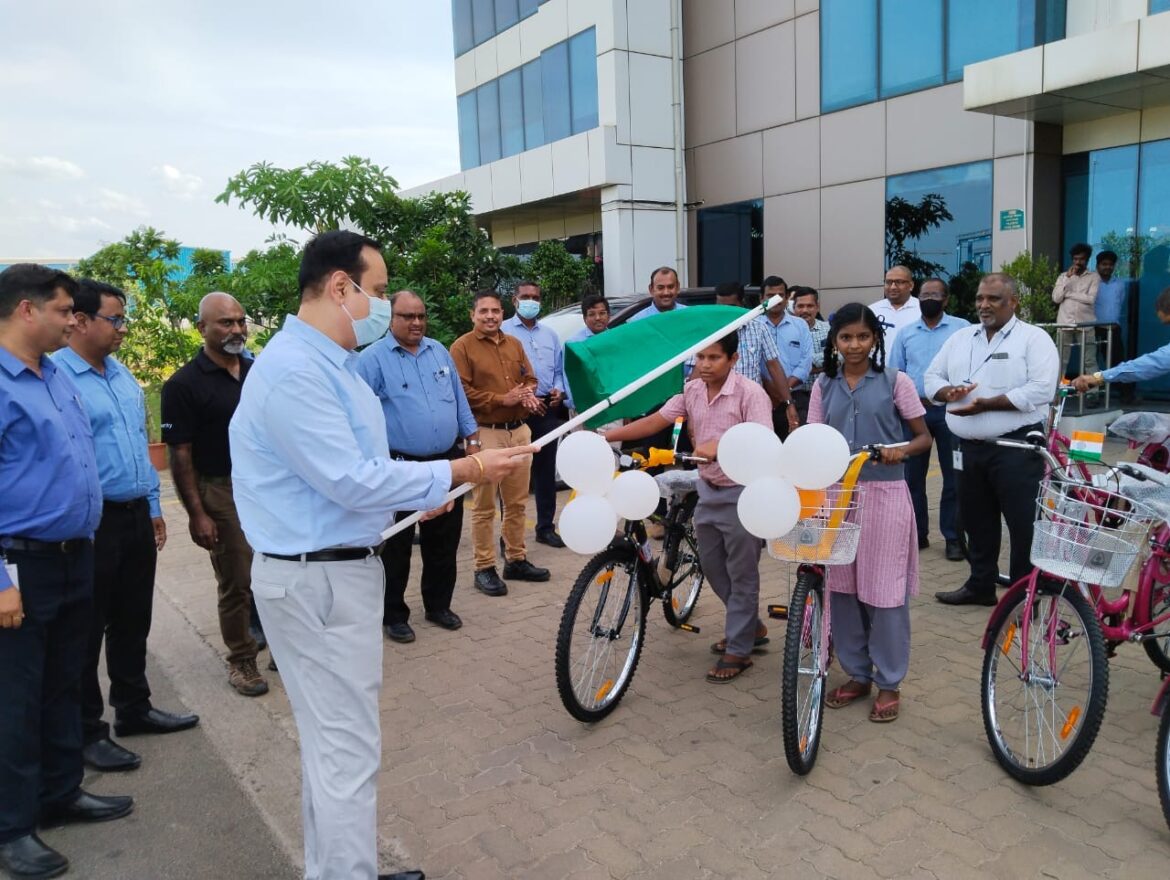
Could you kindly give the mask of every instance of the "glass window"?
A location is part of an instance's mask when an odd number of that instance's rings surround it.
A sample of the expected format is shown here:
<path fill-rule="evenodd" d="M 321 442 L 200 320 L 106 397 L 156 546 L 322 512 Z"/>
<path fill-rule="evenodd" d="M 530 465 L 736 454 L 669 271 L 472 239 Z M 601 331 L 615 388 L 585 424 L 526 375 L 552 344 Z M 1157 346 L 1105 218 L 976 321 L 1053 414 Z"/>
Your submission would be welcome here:
<path fill-rule="evenodd" d="M 493 0 L 472 0 L 472 11 L 474 41 L 477 46 L 495 35 L 495 17 Z"/>
<path fill-rule="evenodd" d="M 461 168 L 465 170 L 479 165 L 479 150 L 476 91 L 473 90 L 457 97 L 457 108 L 460 152 Z"/>
<path fill-rule="evenodd" d="M 745 284 L 760 284 L 763 279 L 763 203 L 760 199 L 698 210 L 699 286 L 712 286 L 724 281 L 738 281 Z"/>
<path fill-rule="evenodd" d="M 523 100 L 524 131 L 525 149 L 532 149 L 545 143 L 543 120 L 541 63 L 539 59 L 524 65 L 521 69 Z"/>
<path fill-rule="evenodd" d="M 822 111 L 826 112 L 877 100 L 877 0 L 823 0 L 821 7 L 821 97 Z"/>
<path fill-rule="evenodd" d="M 921 261 L 915 274 L 956 274 L 964 263 L 971 262 L 984 271 L 991 271 L 992 211 L 992 162 L 985 161 L 887 177 L 887 244 L 896 230 L 891 202 L 895 199 L 901 199 L 912 207 L 921 204 L 926 195 L 938 195 L 953 218 L 916 239 L 905 239 L 901 245 Z M 892 255 L 887 252 L 887 266 Z"/>
<path fill-rule="evenodd" d="M 539 7 L 539 0 L 519 0 L 519 14 L 520 18 L 525 18 L 530 15 L 536 13 Z"/>
<path fill-rule="evenodd" d="M 472 18 L 471 0 L 452 0 L 452 14 L 455 56 L 459 56 L 474 47 L 474 38 Z"/>
<path fill-rule="evenodd" d="M 900 0 L 893 2 L 886 1 L 881 4 L 880 15 L 881 95 L 887 97 L 941 84 L 943 80 L 943 0 Z"/>
<path fill-rule="evenodd" d="M 1158 321 L 1150 319 L 1154 312 L 1156 299 L 1162 290 L 1170 287 L 1170 139 L 1146 143 L 1141 146 L 1138 194 L 1137 255 L 1140 259 L 1137 312 L 1138 320 L 1138 352 L 1149 352 L 1170 342 L 1170 330 Z M 1142 384 L 1143 393 L 1156 392 L 1165 397 L 1170 391 L 1170 376 Z"/>
<path fill-rule="evenodd" d="M 497 79 L 480 86 L 476 91 L 479 132 L 479 142 L 480 164 L 486 164 L 499 159 L 501 155 L 500 137 L 499 94 Z"/>
<path fill-rule="evenodd" d="M 518 0 L 495 0 L 495 29 L 497 34 L 516 24 L 519 19 Z"/>
<path fill-rule="evenodd" d="M 541 53 L 543 123 L 545 142 L 551 142 L 568 136 L 572 133 L 570 103 L 568 56 L 568 43 L 560 43 Z"/>
<path fill-rule="evenodd" d="M 524 106 L 522 91 L 521 72 L 518 68 L 498 78 L 502 156 L 510 156 L 522 152 L 525 148 Z"/>
<path fill-rule="evenodd" d="M 1063 38 L 1065 22 L 1065 0 L 989 0 L 976 4 L 963 0 L 949 0 L 947 35 L 947 81 L 961 80 L 965 65 Z"/>
<path fill-rule="evenodd" d="M 569 61 L 572 126 L 572 132 L 577 133 L 598 127 L 598 91 L 595 29 L 591 28 L 569 39 Z"/>
<path fill-rule="evenodd" d="M 1064 244 L 1060 258 L 1062 266 L 1073 244 L 1087 241 L 1095 250 L 1105 247 L 1119 252 L 1117 241 L 1133 235 L 1137 224 L 1138 177 L 1139 147 L 1135 145 L 1100 150 L 1067 158 L 1064 165 L 1065 191 L 1065 211 Z"/>
<path fill-rule="evenodd" d="M 1155 13 L 1170 11 L 1170 0 L 1150 0 L 1149 7 L 1150 14 L 1157 14 Z"/>

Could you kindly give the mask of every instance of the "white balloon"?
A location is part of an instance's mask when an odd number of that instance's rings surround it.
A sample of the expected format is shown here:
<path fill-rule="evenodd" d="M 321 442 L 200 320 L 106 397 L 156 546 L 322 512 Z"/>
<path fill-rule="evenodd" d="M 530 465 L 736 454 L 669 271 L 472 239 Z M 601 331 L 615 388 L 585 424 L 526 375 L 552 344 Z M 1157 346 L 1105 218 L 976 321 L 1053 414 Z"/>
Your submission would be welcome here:
<path fill-rule="evenodd" d="M 660 496 L 658 485 L 654 478 L 645 472 L 636 470 L 621 473 L 613 482 L 607 496 L 619 516 L 633 520 L 646 518 L 656 509 Z"/>
<path fill-rule="evenodd" d="M 558 525 L 559 532 L 566 545 L 574 552 L 585 555 L 591 555 L 604 549 L 614 537 L 618 519 L 617 513 L 606 497 L 595 495 L 579 495 L 568 503 L 562 511 Z"/>
<path fill-rule="evenodd" d="M 795 526 L 799 518 L 801 504 L 796 488 L 788 480 L 771 476 L 759 478 L 747 486 L 740 496 L 737 505 L 738 516 L 745 529 L 757 537 L 769 540 L 784 536 Z"/>
<path fill-rule="evenodd" d="M 781 475 L 802 489 L 824 489 L 841 479 L 849 464 L 851 456 L 848 443 L 840 432 L 826 424 L 811 423 L 801 426 L 791 433 L 783 445 L 783 453 L 781 459 Z"/>
<path fill-rule="evenodd" d="M 720 438 L 717 449 L 717 458 L 720 467 L 729 478 L 743 485 L 749 485 L 757 479 L 767 476 L 780 476 L 782 452 L 782 443 L 772 430 L 756 422 L 742 422 L 731 427 Z"/>
<path fill-rule="evenodd" d="M 577 431 L 569 434 L 561 439 L 557 450 L 556 468 L 564 482 L 581 494 L 599 496 L 607 492 L 613 480 L 615 465 L 613 450 L 599 434 L 587 431 Z"/>

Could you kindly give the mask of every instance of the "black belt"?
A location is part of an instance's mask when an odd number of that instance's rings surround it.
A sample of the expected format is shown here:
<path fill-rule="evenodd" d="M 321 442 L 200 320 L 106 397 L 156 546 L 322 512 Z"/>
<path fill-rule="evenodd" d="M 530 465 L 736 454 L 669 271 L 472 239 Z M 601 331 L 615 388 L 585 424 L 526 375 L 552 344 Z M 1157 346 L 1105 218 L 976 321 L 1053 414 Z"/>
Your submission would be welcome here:
<path fill-rule="evenodd" d="M 1026 439 L 1028 434 L 1036 431 L 1043 432 L 1045 426 L 1041 423 L 1025 426 L 992 438 L 977 439 L 961 438 L 962 443 L 981 445 L 984 444 L 991 444 L 1000 439 L 1019 440 Z"/>
<path fill-rule="evenodd" d="M 482 425 L 482 427 L 498 430 L 505 430 L 510 431 L 515 430 L 525 423 L 522 421 L 513 421 L 515 422 L 492 423 Z"/>
<path fill-rule="evenodd" d="M 415 455 L 394 450 L 389 450 L 389 457 L 394 460 L 399 461 L 428 462 L 454 459 L 462 456 L 462 451 L 454 444 L 451 448 L 443 452 L 430 455 Z"/>
<path fill-rule="evenodd" d="M 283 554 L 263 553 L 262 555 L 268 558 L 285 561 L 304 562 L 321 562 L 350 561 L 362 559 L 378 554 L 378 547 L 345 547 L 327 549 L 300 554 L 287 555 Z"/>
<path fill-rule="evenodd" d="M 21 552 L 69 555 L 80 551 L 92 544 L 89 538 L 80 538 L 49 542 L 17 537 L 7 537 L 0 540 L 0 552 L 14 550 Z"/>
<path fill-rule="evenodd" d="M 123 510 L 128 511 L 135 510 L 147 504 L 147 500 L 144 496 L 133 500 L 123 501 L 103 500 L 103 509 Z"/>

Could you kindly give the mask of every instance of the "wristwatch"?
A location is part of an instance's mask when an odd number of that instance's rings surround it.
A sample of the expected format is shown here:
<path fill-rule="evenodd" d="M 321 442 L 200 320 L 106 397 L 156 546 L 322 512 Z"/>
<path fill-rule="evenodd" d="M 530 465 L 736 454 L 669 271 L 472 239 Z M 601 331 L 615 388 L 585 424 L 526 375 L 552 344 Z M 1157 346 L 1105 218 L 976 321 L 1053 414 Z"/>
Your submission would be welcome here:
<path fill-rule="evenodd" d="M 789 400 L 783 401 L 781 405 L 785 407 L 789 407 L 793 405 L 794 401 L 790 398 Z"/>
<path fill-rule="evenodd" d="M 468 440 L 464 442 L 466 446 L 474 446 L 478 447 L 482 446 L 481 441 L 477 440 Z"/>
<path fill-rule="evenodd" d="M 1097 371 L 1092 374 L 1092 377 L 1096 384 L 1101 385 L 1105 384 L 1102 371 Z"/>

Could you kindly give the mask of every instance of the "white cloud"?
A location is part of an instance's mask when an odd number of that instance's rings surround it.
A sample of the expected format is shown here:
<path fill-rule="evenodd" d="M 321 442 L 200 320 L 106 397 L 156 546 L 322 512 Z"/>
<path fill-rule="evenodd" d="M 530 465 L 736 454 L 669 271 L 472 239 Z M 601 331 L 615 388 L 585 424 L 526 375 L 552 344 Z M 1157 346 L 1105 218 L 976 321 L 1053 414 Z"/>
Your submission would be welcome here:
<path fill-rule="evenodd" d="M 202 189 L 204 181 L 201 177 L 195 174 L 184 172 L 170 164 L 164 164 L 154 169 L 155 175 L 161 178 L 164 186 L 168 192 L 181 198 L 190 199 L 198 195 Z"/>
<path fill-rule="evenodd" d="M 85 172 L 80 166 L 69 160 L 53 156 L 38 156 L 19 159 L 0 155 L 0 169 L 7 169 L 25 176 L 59 180 L 78 180 L 85 177 Z"/>
<path fill-rule="evenodd" d="M 149 210 L 144 202 L 138 198 L 107 187 L 100 187 L 92 194 L 78 197 L 77 203 L 98 213 L 115 213 L 126 214 L 138 217 L 145 217 L 149 215 Z"/>

